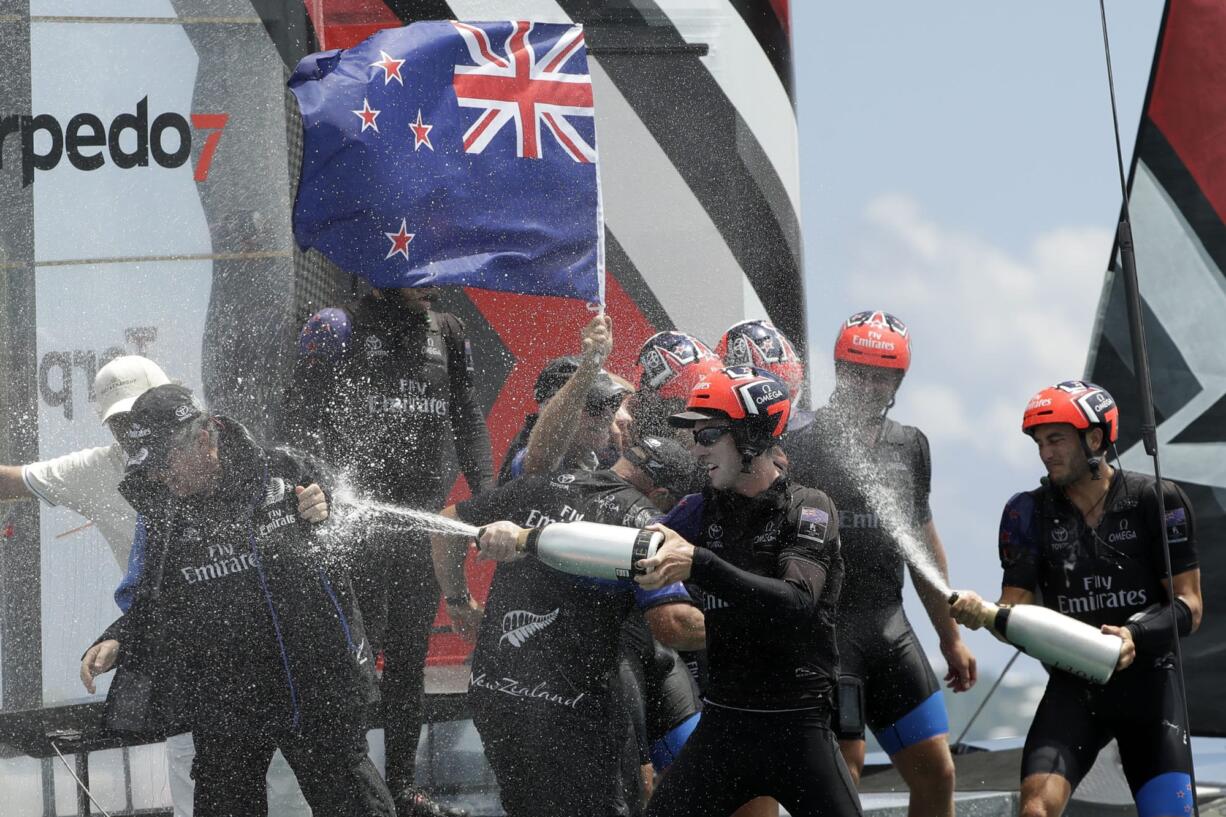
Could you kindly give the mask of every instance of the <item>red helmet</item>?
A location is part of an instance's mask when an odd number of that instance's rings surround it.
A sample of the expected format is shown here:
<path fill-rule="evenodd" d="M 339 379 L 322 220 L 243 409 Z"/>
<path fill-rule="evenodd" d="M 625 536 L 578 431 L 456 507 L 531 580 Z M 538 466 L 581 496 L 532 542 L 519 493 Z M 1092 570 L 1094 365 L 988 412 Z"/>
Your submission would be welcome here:
<path fill-rule="evenodd" d="M 804 366 L 787 337 L 767 320 L 747 320 L 738 323 L 729 328 L 719 340 L 715 352 L 723 361 L 725 366 L 750 366 L 768 370 L 787 385 L 790 397 L 795 400 L 802 386 L 805 374 Z"/>
<path fill-rule="evenodd" d="M 834 355 L 835 361 L 898 370 L 905 375 L 910 363 L 910 341 L 907 327 L 897 318 L 882 311 L 865 311 L 854 314 L 847 319 L 836 340 Z"/>
<path fill-rule="evenodd" d="M 727 418 L 736 433 L 737 445 L 743 450 L 749 448 L 756 454 L 767 449 L 784 433 L 790 416 L 791 404 L 786 385 L 770 372 L 747 366 L 736 366 L 718 370 L 694 386 L 687 401 L 686 410 L 669 417 L 669 423 L 675 427 L 693 427 L 700 419 Z"/>
<path fill-rule="evenodd" d="M 677 331 L 665 331 L 652 336 L 641 347 L 637 360 L 640 371 L 640 389 L 654 392 L 664 399 L 686 399 L 694 385 L 713 372 L 721 368 L 721 362 L 708 347 L 695 337 Z"/>
<path fill-rule="evenodd" d="M 1119 409 L 1111 395 L 1103 388 L 1085 381 L 1072 380 L 1062 382 L 1039 392 L 1032 397 L 1025 410 L 1022 423 L 1022 431 L 1033 436 L 1035 428 L 1044 424 L 1067 423 L 1082 431 L 1097 427 L 1103 429 L 1108 444 L 1117 442 L 1119 427 Z"/>

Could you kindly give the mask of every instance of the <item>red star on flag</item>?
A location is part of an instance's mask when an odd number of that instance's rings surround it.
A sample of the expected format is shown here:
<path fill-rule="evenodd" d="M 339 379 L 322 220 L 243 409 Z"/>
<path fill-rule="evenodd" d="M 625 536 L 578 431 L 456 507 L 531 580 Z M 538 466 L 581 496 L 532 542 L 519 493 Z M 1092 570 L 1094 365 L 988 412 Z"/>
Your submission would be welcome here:
<path fill-rule="evenodd" d="M 406 219 L 402 218 L 402 222 L 398 233 L 385 233 L 385 236 L 392 242 L 392 246 L 384 260 L 389 259 L 398 254 L 402 254 L 405 259 L 408 260 L 408 250 L 410 242 L 415 238 L 415 233 L 407 233 Z"/>
<path fill-rule="evenodd" d="M 351 111 L 362 119 L 361 133 L 367 129 L 371 128 L 378 132 L 379 130 L 376 123 L 376 118 L 382 112 L 370 108 L 368 100 L 364 98 L 363 103 L 363 109 Z"/>
<path fill-rule="evenodd" d="M 434 150 L 429 138 L 429 132 L 435 126 L 423 123 L 420 108 L 417 113 L 416 122 L 408 124 L 414 136 L 414 147 L 415 153 L 423 143 L 428 148 L 432 151 Z"/>
<path fill-rule="evenodd" d="M 400 73 L 400 68 L 406 60 L 400 59 L 395 59 L 380 49 L 381 60 L 370 64 L 370 67 L 378 67 L 384 71 L 384 81 L 386 86 L 393 78 L 403 86 L 403 79 Z"/>

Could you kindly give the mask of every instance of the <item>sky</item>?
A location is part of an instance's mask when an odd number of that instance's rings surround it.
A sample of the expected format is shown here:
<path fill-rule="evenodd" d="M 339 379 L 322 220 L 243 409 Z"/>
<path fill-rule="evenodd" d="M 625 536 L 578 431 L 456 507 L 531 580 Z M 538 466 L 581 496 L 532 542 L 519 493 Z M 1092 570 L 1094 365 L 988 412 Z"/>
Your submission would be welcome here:
<path fill-rule="evenodd" d="M 1026 3 L 985 3 L 973 0 L 828 2 L 791 3 L 801 161 L 802 227 L 814 400 L 822 403 L 831 387 L 830 351 L 840 322 L 855 311 L 880 308 L 899 316 L 911 329 L 913 362 L 890 417 L 925 430 L 933 448 L 933 515 L 949 556 L 952 583 L 994 599 L 999 591 L 1000 569 L 994 545 L 1002 507 L 1013 493 L 1035 487 L 1044 472 L 1030 440 L 1020 432 L 1021 413 L 1030 395 L 1052 382 L 1081 377 L 1121 200 L 1098 6 L 1094 0 L 1032 0 Z M 1108 0 L 1107 11 L 1126 168 L 1131 156 L 1163 8 L 1159 0 Z M 965 635 L 986 669 L 999 671 L 1013 651 L 982 632 Z M 908 593 L 907 611 L 931 656 L 938 657 L 936 637 L 913 593 Z M 1024 657 L 1014 672 L 1042 676 L 1040 665 Z"/>

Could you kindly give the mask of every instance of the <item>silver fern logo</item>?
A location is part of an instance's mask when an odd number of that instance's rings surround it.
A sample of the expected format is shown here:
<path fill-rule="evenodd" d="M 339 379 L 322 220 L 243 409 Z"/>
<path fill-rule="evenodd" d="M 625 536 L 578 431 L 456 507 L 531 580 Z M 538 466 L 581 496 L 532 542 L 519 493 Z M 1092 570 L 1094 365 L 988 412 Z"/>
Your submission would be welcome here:
<path fill-rule="evenodd" d="M 272 477 L 269 481 L 266 490 L 262 506 L 266 507 L 281 502 L 286 496 L 288 489 L 285 480 L 279 477 Z"/>
<path fill-rule="evenodd" d="M 560 607 L 544 615 L 522 610 L 509 611 L 504 615 L 502 621 L 503 634 L 500 639 L 500 644 L 507 641 L 514 647 L 518 648 L 531 638 L 552 624 L 557 618 L 560 612 Z"/>

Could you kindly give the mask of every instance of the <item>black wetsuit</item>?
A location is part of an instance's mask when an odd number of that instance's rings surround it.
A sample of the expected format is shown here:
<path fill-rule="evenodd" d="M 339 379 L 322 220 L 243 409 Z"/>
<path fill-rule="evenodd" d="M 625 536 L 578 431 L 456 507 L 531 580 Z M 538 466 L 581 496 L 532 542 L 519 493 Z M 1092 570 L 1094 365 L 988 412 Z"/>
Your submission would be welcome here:
<path fill-rule="evenodd" d="M 1165 569 L 1154 479 L 1146 475 L 1120 470 L 1114 473 L 1099 526 L 1091 529 L 1060 489 L 1046 486 L 1013 496 L 1005 507 L 1000 528 L 1000 556 L 1004 570 L 1003 585 L 1035 592 L 1043 605 L 1094 626 L 1120 626 L 1152 605 L 1171 603 L 1162 581 Z M 1171 643 L 1156 650 L 1139 651 L 1133 665 L 1116 673 L 1106 685 L 1097 685 L 1054 669 L 1026 739 L 1022 775 L 1056 772 L 1076 787 L 1110 738 L 1117 739 L 1124 770 L 1141 816 L 1181 814 L 1190 802 L 1189 777 L 1190 757 L 1183 728 Z M 1184 492 L 1168 482 L 1165 495 L 1172 570 L 1175 575 L 1197 568 L 1194 515 Z"/>
<path fill-rule="evenodd" d="M 648 815 L 724 815 L 757 796 L 773 796 L 795 817 L 860 814 L 858 799 L 829 728 L 832 695 L 836 682 L 838 660 L 833 617 L 844 576 L 835 507 L 823 493 L 781 479 L 755 498 L 714 490 L 687 497 L 662 521 L 696 546 L 690 582 L 701 590 L 706 620 L 708 675 L 703 716 L 649 804 Z"/>
<path fill-rule="evenodd" d="M 569 817 L 604 814 L 609 809 L 622 733 L 610 725 L 622 723 L 614 688 L 620 629 L 637 604 L 642 609 L 673 602 L 690 602 L 681 584 L 648 593 L 631 584 L 576 577 L 552 569 L 532 558 L 498 564 L 491 586 L 474 653 L 468 699 L 490 763 L 498 779 L 503 807 L 510 817 Z M 546 476 L 523 477 L 482 496 L 457 505 L 458 517 L 475 525 L 506 519 L 527 527 L 579 520 L 640 527 L 659 514 L 640 492 L 611 471 L 576 471 Z"/>
<path fill-rule="evenodd" d="M 396 298 L 368 295 L 355 303 L 317 312 L 301 331 L 295 379 L 288 404 L 286 437 L 296 444 L 312 450 L 343 471 L 358 492 L 379 500 L 433 511 L 442 507 L 449 484 L 444 484 L 444 456 L 451 439 L 470 489 L 477 494 L 493 482 L 488 433 L 475 395 L 471 355 L 461 322 L 451 314 L 413 311 Z M 433 572 L 428 541 L 423 535 L 374 529 L 359 546 L 370 557 L 355 570 L 355 584 L 375 648 L 384 652 L 382 688 L 389 788 L 396 794 L 412 785 L 422 719 L 423 671 L 430 629 L 437 611 L 439 595 Z"/>
<path fill-rule="evenodd" d="M 906 565 L 896 543 L 896 530 L 901 530 L 923 543 L 922 528 L 932 519 L 929 503 L 931 468 L 928 441 L 920 430 L 885 419 L 875 445 L 862 453 L 846 441 L 836 413 L 829 405 L 815 412 L 811 423 L 783 438 L 792 477 L 802 484 L 819 485 L 839 508 L 839 528 L 846 571 L 837 620 L 841 675 L 855 679 L 864 689 L 865 721 L 889 755 L 931 737 L 948 732 L 948 720 L 937 679 L 904 612 L 902 595 Z M 839 733 L 842 738 L 863 739 L 863 729 Z"/>

